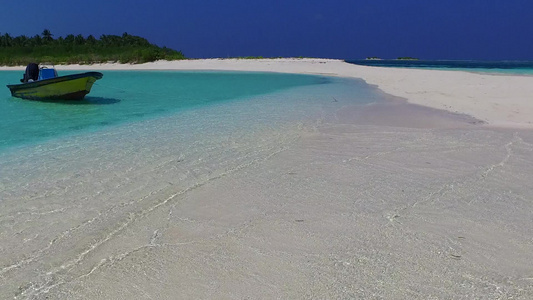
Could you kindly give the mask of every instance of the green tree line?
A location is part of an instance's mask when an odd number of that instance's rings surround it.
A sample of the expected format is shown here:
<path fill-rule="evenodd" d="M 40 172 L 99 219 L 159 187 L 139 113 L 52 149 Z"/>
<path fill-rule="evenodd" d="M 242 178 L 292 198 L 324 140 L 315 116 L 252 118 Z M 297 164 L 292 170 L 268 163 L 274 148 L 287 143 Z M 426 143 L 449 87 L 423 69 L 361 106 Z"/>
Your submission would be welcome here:
<path fill-rule="evenodd" d="M 17 65 L 25 65 L 31 62 L 59 64 L 71 64 L 75 63 L 86 64 L 111 62 L 130 63 L 142 63 L 160 60 L 177 60 L 186 58 L 181 51 L 177 51 L 166 47 L 159 47 L 150 43 L 144 38 L 125 33 L 121 36 L 115 35 L 103 35 L 98 39 L 91 35 L 85 37 L 80 34 L 76 35 L 70 34 L 64 37 L 54 38 L 53 34 L 46 28 L 41 34 L 30 37 L 22 35 L 14 37 L 7 33 L 0 34 L 0 65 L 12 66 Z"/>

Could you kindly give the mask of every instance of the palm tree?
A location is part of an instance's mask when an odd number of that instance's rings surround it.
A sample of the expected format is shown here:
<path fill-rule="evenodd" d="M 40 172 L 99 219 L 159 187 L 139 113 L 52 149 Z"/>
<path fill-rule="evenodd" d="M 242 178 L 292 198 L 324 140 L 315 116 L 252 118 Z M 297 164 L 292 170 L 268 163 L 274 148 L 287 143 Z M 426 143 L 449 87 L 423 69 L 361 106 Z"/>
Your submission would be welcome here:
<path fill-rule="evenodd" d="M 42 38 L 38 35 L 36 35 L 30 39 L 32 46 L 37 46 L 42 45 Z"/>
<path fill-rule="evenodd" d="M 67 35 L 64 39 L 65 43 L 68 45 L 73 45 L 74 43 L 75 36 L 72 34 Z"/>
<path fill-rule="evenodd" d="M 47 42 L 51 41 L 53 40 L 52 36 L 53 36 L 49 30 L 48 29 L 44 29 L 43 33 L 42 31 L 43 40 Z"/>
<path fill-rule="evenodd" d="M 23 47 L 27 46 L 28 42 L 29 42 L 29 38 L 27 36 L 23 35 L 19 36 L 18 36 L 13 39 L 13 45 L 19 47 Z"/>
<path fill-rule="evenodd" d="M 96 38 L 92 35 L 89 35 L 86 40 L 86 43 L 90 45 L 95 45 L 97 42 Z"/>
<path fill-rule="evenodd" d="M 0 45 L 5 47 L 9 47 L 13 45 L 12 44 L 13 39 L 10 34 L 6 33 L 0 37 Z"/>
<path fill-rule="evenodd" d="M 85 41 L 84 37 L 80 34 L 76 35 L 74 39 L 74 43 L 77 45 L 82 45 L 86 42 Z"/>

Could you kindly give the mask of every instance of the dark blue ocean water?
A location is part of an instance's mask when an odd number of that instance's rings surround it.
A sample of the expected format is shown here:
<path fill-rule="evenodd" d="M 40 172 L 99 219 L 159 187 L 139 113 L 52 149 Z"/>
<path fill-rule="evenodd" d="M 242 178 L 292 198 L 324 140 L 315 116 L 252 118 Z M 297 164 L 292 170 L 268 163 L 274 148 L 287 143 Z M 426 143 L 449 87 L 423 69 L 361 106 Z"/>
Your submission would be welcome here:
<path fill-rule="evenodd" d="M 346 60 L 346 62 L 359 65 L 382 67 L 413 68 L 428 69 L 436 69 L 455 70 L 475 72 L 511 74 L 524 75 L 533 75 L 533 61 L 479 61 L 441 60 Z"/>

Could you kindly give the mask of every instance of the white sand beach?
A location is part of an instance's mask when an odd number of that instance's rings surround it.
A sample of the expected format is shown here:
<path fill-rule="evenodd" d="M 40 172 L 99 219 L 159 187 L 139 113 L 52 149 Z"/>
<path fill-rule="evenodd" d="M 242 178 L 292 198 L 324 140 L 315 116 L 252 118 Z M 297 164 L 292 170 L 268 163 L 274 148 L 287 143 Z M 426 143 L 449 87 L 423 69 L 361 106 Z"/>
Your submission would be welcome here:
<path fill-rule="evenodd" d="M 533 77 L 480 74 L 466 72 L 365 67 L 327 59 L 208 59 L 128 65 L 115 64 L 56 66 L 60 70 L 226 70 L 284 72 L 360 78 L 391 96 L 390 103 L 371 105 L 362 109 L 341 111 L 334 119 L 323 120 L 311 130 L 296 128 L 294 138 L 282 147 L 260 147 L 242 140 L 242 147 L 254 155 L 254 159 L 220 172 L 209 173 L 190 182 L 181 166 L 202 166 L 198 160 L 191 162 L 173 152 L 175 132 L 169 123 L 168 142 L 145 140 L 124 142 L 122 152 L 111 153 L 118 161 L 127 156 L 132 163 L 126 167 L 90 155 L 106 150 L 106 144 L 92 150 L 74 145 L 48 151 L 44 148 L 22 163 L 3 162 L 0 198 L 0 276 L 0 298 L 5 299 L 465 299 L 533 299 Z M 31 175 L 42 167 L 31 164 L 58 154 L 54 159 L 61 163 L 45 182 Z M 28 211 L 9 211 L 9 204 L 27 201 Z M 72 171 L 72 165 L 85 165 L 89 172 Z"/>

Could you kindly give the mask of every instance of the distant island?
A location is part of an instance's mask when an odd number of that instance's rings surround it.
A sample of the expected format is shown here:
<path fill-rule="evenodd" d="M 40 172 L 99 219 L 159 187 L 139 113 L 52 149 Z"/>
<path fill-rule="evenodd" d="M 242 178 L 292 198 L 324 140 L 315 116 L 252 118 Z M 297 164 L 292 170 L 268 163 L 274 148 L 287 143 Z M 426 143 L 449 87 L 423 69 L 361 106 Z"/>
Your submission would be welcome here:
<path fill-rule="evenodd" d="M 24 35 L 13 37 L 7 33 L 0 35 L 0 65 L 9 66 L 26 65 L 31 62 L 44 62 L 54 64 L 87 64 L 113 62 L 126 63 L 142 63 L 160 60 L 175 60 L 186 59 L 182 52 L 165 47 L 159 47 L 150 43 L 144 38 L 125 33 L 121 36 L 115 35 L 103 35 L 98 39 L 91 35 L 85 37 L 80 34 L 76 35 L 72 34 L 54 39 L 52 33 L 46 29 L 41 34 L 30 37 Z"/>
<path fill-rule="evenodd" d="M 395 60 L 420 60 L 418 58 L 410 57 L 399 57 Z M 379 57 L 373 56 L 374 57 L 368 57 L 364 59 L 366 60 L 383 60 L 383 59 Z M 393 60 L 395 59 L 384 59 L 387 60 Z"/>

